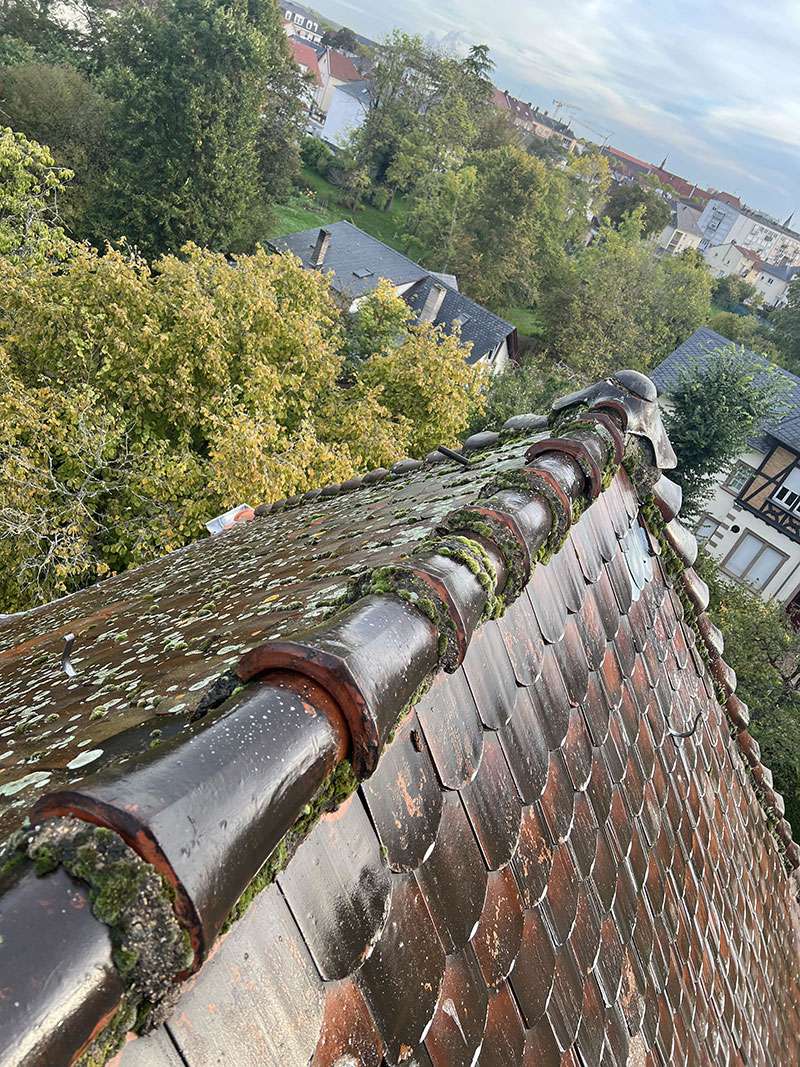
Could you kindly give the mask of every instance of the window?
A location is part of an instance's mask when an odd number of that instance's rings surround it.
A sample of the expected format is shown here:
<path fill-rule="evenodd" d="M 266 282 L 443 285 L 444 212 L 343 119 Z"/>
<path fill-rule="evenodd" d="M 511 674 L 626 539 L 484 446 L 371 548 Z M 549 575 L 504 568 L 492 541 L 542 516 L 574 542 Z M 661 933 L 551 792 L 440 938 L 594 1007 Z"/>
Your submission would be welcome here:
<path fill-rule="evenodd" d="M 724 487 L 734 493 L 738 494 L 744 487 L 755 472 L 750 467 L 745 464 L 737 464 L 730 473 L 724 485 Z"/>
<path fill-rule="evenodd" d="M 785 510 L 795 513 L 800 513 L 800 468 L 795 467 L 789 474 L 780 487 L 776 490 L 771 499 Z"/>
<path fill-rule="evenodd" d="M 703 515 L 700 520 L 695 535 L 698 541 L 707 541 L 714 535 L 719 527 L 718 521 L 707 515 Z"/>
<path fill-rule="evenodd" d="M 744 533 L 722 565 L 722 570 L 756 588 L 763 588 L 772 577 L 787 557 L 753 534 Z"/>

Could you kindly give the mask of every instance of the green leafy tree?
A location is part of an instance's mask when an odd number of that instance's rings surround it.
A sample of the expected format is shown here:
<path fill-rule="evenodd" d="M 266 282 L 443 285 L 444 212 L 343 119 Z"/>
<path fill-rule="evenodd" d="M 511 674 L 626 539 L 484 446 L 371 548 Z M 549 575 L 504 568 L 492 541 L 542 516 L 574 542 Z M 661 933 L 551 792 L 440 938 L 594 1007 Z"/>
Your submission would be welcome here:
<path fill-rule="evenodd" d="M 68 253 L 70 245 L 59 223 L 58 197 L 72 173 L 56 165 L 48 149 L 5 127 L 0 127 L 0 256 L 9 261 L 24 259 L 47 260 L 60 258 Z"/>
<path fill-rule="evenodd" d="M 665 415 L 665 424 L 678 459 L 678 466 L 672 476 L 683 488 L 683 514 L 694 517 L 714 488 L 715 476 L 726 470 L 745 449 L 748 438 L 767 421 L 784 411 L 782 396 L 789 384 L 777 368 L 755 362 L 731 346 L 714 351 L 709 358 L 683 371 L 669 392 L 670 408 Z"/>
<path fill-rule="evenodd" d="M 467 164 L 457 171 L 446 171 L 422 181 L 411 203 L 410 226 L 412 239 L 426 264 L 436 269 L 456 272 L 461 287 L 474 299 L 490 308 L 530 304 L 547 278 L 560 268 L 563 258 L 564 226 L 564 177 L 518 147 L 506 146 L 470 157 Z"/>
<path fill-rule="evenodd" d="M 770 318 L 771 329 L 770 336 L 777 349 L 779 362 L 795 374 L 800 374 L 800 277 L 796 277 L 790 284 L 788 290 L 788 302 L 786 306 L 775 311 Z"/>
<path fill-rule="evenodd" d="M 625 217 L 631 216 L 637 209 L 643 208 L 641 217 L 643 236 L 658 234 L 671 220 L 671 211 L 665 199 L 647 185 L 638 183 L 630 185 L 619 185 L 610 194 L 605 204 L 604 215 L 615 227 L 619 227 Z"/>
<path fill-rule="evenodd" d="M 585 383 L 563 364 L 553 363 L 549 358 L 529 354 L 520 360 L 519 367 L 511 363 L 504 371 L 488 376 L 485 386 L 485 407 L 475 412 L 469 426 L 469 434 L 485 429 L 500 430 L 507 419 L 518 414 L 535 413 L 546 413 L 555 398 L 581 388 Z"/>
<path fill-rule="evenodd" d="M 729 311 L 735 309 L 739 304 L 752 300 L 758 295 L 755 286 L 736 275 L 729 275 L 714 280 L 712 288 L 712 296 L 716 303 Z"/>
<path fill-rule="evenodd" d="M 605 222 L 596 242 L 572 258 L 562 278 L 544 296 L 541 309 L 547 325 L 546 338 L 553 354 L 588 378 L 601 377 L 620 365 L 646 370 L 668 354 L 706 321 L 710 291 L 710 275 L 701 257 L 691 253 L 656 260 L 649 245 L 640 238 L 640 208 L 617 229 Z"/>
<path fill-rule="evenodd" d="M 302 75 L 291 61 L 277 6 L 267 0 L 223 4 L 218 0 L 159 0 L 151 7 L 131 5 L 106 23 L 105 70 L 99 85 L 112 104 L 105 192 L 96 230 L 113 241 L 123 234 L 149 255 L 176 249 L 189 239 L 220 249 L 234 250 L 249 246 L 260 221 L 266 173 L 275 152 L 275 128 L 295 79 L 298 97 Z M 275 93 L 284 103 L 275 104 Z"/>
<path fill-rule="evenodd" d="M 763 762 L 772 771 L 776 789 L 783 795 L 786 805 L 786 814 L 796 833 L 800 828 L 800 695 L 796 682 L 800 667 L 800 633 L 783 607 L 773 602 L 764 601 L 757 593 L 740 584 L 727 581 L 721 576 L 714 560 L 702 552 L 696 566 L 709 586 L 711 595 L 709 612 L 722 631 L 725 642 L 725 658 L 737 674 L 737 695 L 748 705 L 750 713 L 750 731 L 759 743 Z"/>
<path fill-rule="evenodd" d="M 84 219 L 96 204 L 107 159 L 107 139 L 108 103 L 83 73 L 71 66 L 36 63 L 25 63 L 0 71 L 0 119 L 30 139 L 48 146 L 57 165 L 71 170 L 75 176 L 59 195 L 59 214 L 67 231 L 75 238 L 91 237 L 84 226 Z"/>

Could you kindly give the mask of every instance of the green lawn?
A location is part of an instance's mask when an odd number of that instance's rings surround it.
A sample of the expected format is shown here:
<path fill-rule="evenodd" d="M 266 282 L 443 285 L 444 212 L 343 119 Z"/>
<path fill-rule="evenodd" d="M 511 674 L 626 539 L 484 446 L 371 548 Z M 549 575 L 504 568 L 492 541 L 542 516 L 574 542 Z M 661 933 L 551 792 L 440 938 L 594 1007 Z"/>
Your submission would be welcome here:
<path fill-rule="evenodd" d="M 399 251 L 405 252 L 405 245 L 402 239 L 406 224 L 407 208 L 401 197 L 395 197 L 392 209 L 387 213 L 369 205 L 353 214 L 347 209 L 336 204 L 340 192 L 325 179 L 303 167 L 301 173 L 313 190 L 313 197 L 302 194 L 294 197 L 287 203 L 274 206 L 274 220 L 264 237 L 270 238 L 347 219 L 373 236 Z"/>
<path fill-rule="evenodd" d="M 498 312 L 501 316 L 517 328 L 519 335 L 540 336 L 544 333 L 544 323 L 536 310 L 528 307 L 509 307 Z"/>

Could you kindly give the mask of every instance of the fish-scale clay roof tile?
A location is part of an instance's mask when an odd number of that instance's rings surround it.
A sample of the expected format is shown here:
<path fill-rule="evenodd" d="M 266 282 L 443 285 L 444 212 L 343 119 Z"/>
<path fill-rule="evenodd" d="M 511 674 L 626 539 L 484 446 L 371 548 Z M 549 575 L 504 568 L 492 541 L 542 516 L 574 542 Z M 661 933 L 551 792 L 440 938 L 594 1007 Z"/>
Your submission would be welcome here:
<path fill-rule="evenodd" d="M 560 408 L 551 429 L 518 417 L 498 440 L 480 436 L 458 462 L 414 465 L 257 510 L 255 520 L 0 626 L 0 668 L 6 700 L 3 831 L 8 835 L 35 801 L 34 824 L 65 830 L 104 824 L 174 884 L 176 916 L 189 932 L 197 975 L 161 1028 L 125 1047 L 121 1067 L 180 1062 L 198 1067 L 224 1060 L 281 1067 L 385 1065 L 719 1063 L 741 1048 L 752 1065 L 799 1060 L 797 849 L 746 723 L 693 571 L 694 542 L 675 517 L 680 493 L 649 466 L 642 436 L 669 462 L 651 383 L 629 373 L 577 396 L 577 408 Z M 23 957 L 2 983 L 55 1010 L 58 990 L 28 983 L 62 951 L 56 943 Z M 3 903 L 58 896 L 62 870 L 37 879 L 24 861 Z M 92 1029 L 63 993 L 58 1041 L 87 1045 Z M 112 977 L 94 980 L 95 1028 L 121 994 L 99 940 L 95 952 Z M 16 1041 L 26 1025 L 0 998 L 0 1025 Z M 231 931 L 210 951 L 224 917 L 243 891 Z M 71 631 L 73 678 L 60 669 L 65 634 Z M 351 605 L 329 605 L 349 583 Z M 486 619 L 489 589 L 505 590 Z M 361 783 L 341 774 L 350 754 Z M 40 830 L 22 834 L 29 857 Z M 259 883 L 246 883 L 271 854 Z M 615 465 L 625 444 L 629 471 Z"/>

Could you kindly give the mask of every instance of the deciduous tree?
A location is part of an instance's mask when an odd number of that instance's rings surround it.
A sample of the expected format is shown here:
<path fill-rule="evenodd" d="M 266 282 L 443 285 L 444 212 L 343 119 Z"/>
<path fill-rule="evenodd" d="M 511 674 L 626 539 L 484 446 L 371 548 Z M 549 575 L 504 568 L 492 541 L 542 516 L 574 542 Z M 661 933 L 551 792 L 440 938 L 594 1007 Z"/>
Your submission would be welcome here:
<path fill-rule="evenodd" d="M 643 236 L 658 234 L 670 222 L 671 212 L 666 200 L 651 188 L 640 183 L 630 185 L 619 185 L 610 194 L 605 204 L 604 215 L 614 226 L 618 227 L 626 216 L 631 216 L 637 208 L 644 208 L 641 218 Z"/>
<path fill-rule="evenodd" d="M 665 423 L 678 459 L 678 466 L 672 476 L 683 488 L 683 515 L 697 515 L 703 502 L 713 490 L 715 476 L 731 465 L 744 449 L 749 436 L 771 418 L 778 417 L 783 409 L 782 395 L 789 385 L 777 368 L 743 355 L 733 346 L 714 351 L 708 359 L 693 364 L 690 369 L 684 370 L 669 390 L 670 409 L 665 416 Z"/>

